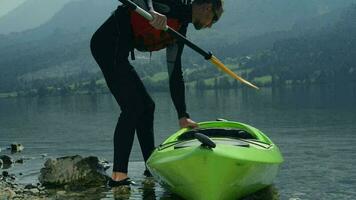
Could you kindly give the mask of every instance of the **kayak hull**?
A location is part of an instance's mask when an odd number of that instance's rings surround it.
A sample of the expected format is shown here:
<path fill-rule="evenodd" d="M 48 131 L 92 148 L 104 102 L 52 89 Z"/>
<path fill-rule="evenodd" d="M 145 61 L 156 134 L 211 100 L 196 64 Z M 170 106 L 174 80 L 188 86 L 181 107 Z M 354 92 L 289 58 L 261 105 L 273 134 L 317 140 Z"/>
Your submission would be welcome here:
<path fill-rule="evenodd" d="M 201 146 L 196 140 L 188 140 L 188 144 L 181 146 L 176 145 L 164 148 L 157 148 L 150 157 L 147 163 L 147 167 L 155 178 L 164 186 L 185 199 L 203 200 L 225 200 L 236 199 L 245 196 L 272 184 L 277 174 L 279 167 L 283 160 L 278 148 L 273 143 L 267 148 L 263 148 L 257 145 L 239 145 L 225 138 L 211 138 L 217 144 L 215 148 L 209 148 Z M 174 139 L 185 133 L 184 132 L 178 132 L 164 142 L 162 145 L 168 144 L 174 142 Z M 208 122 L 200 124 L 201 126 L 216 127 L 217 122 Z"/>

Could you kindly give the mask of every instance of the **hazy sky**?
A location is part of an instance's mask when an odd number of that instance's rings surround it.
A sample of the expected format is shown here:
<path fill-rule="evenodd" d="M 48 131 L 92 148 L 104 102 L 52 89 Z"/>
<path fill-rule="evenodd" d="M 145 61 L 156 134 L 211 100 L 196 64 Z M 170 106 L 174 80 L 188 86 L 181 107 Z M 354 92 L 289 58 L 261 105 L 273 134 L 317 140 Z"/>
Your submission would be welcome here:
<path fill-rule="evenodd" d="M 27 0 L 0 0 L 0 17 L 1 17 L 10 11 L 18 6 L 22 3 L 26 1 Z"/>

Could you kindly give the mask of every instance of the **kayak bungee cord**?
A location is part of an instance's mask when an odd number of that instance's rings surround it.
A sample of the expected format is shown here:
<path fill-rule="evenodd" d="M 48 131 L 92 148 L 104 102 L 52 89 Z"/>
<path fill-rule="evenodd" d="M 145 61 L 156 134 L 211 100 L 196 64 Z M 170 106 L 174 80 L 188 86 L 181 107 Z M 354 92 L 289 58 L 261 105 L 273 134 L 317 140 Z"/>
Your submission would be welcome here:
<path fill-rule="evenodd" d="M 207 60 L 208 60 L 213 64 L 219 69 L 220 69 L 235 79 L 247 85 L 256 89 L 260 89 L 258 87 L 248 81 L 237 75 L 231 70 L 227 67 L 217 58 L 210 52 L 207 52 L 202 49 L 190 41 L 182 35 L 167 25 L 164 31 L 168 32 L 170 34 L 177 39 L 181 41 L 186 45 L 188 46 L 201 55 Z M 139 14 L 149 21 L 153 20 L 153 18 L 150 13 L 149 13 L 131 1 L 129 0 L 118 0 L 121 2 L 125 5 Z"/>

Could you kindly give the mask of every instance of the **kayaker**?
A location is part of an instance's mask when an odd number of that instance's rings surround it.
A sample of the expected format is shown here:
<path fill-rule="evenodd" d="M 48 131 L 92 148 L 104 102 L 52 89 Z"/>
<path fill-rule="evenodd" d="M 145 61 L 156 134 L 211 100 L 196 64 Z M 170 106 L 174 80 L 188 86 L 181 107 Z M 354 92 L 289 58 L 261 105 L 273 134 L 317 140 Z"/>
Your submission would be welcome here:
<path fill-rule="evenodd" d="M 123 185 L 128 185 L 133 183 L 129 178 L 127 174 L 129 157 L 133 143 L 135 130 L 136 131 L 145 163 L 154 149 L 153 121 L 154 117 L 155 104 L 147 91 L 128 58 L 131 51 L 131 58 L 134 49 L 142 51 L 154 51 L 166 48 L 166 53 L 169 78 L 169 84 L 172 100 L 177 111 L 179 123 L 179 127 L 197 127 L 197 123 L 192 120 L 186 110 L 185 97 L 185 89 L 181 66 L 181 57 L 184 44 L 173 39 L 163 31 L 167 24 L 178 30 L 181 34 L 186 35 L 188 23 L 192 23 L 197 30 L 205 28 L 210 28 L 220 17 L 223 11 L 222 4 L 222 0 L 195 0 L 192 2 L 189 0 L 152 0 L 143 0 L 149 11 L 153 15 L 154 19 L 149 23 L 135 13 L 124 6 L 120 5 L 104 23 L 94 34 L 91 40 L 91 48 L 92 54 L 101 69 L 109 89 L 115 98 L 121 109 L 121 112 L 114 133 L 114 160 L 112 178 L 107 184 L 112 187 Z M 145 175 L 150 175 L 146 168 Z"/>

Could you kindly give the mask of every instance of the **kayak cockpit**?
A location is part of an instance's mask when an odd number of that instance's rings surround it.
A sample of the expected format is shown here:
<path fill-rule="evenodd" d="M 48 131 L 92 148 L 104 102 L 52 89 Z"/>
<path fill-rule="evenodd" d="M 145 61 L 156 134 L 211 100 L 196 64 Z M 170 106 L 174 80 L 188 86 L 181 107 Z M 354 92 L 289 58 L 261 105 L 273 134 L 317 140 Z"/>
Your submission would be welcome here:
<path fill-rule="evenodd" d="M 213 141 L 218 145 L 222 145 L 220 144 L 226 145 L 237 146 L 244 147 L 248 147 L 250 146 L 249 143 L 242 141 L 233 139 L 225 138 L 214 138 Z M 200 144 L 202 143 L 197 140 L 187 140 L 189 141 L 184 141 L 176 144 L 175 146 L 174 144 L 174 149 L 184 148 L 189 147 L 202 145 Z"/>
<path fill-rule="evenodd" d="M 198 146 L 202 144 L 196 138 L 195 134 L 198 133 L 203 134 L 211 139 L 215 143 L 218 145 L 227 145 L 243 147 L 258 146 L 267 149 L 272 145 L 259 140 L 256 136 L 244 130 L 231 128 L 206 128 L 204 129 L 193 129 L 185 132 L 178 136 L 177 136 L 176 140 L 166 143 L 159 145 L 158 150 L 166 149 L 173 146 L 174 149 L 178 149 L 182 148 Z"/>
<path fill-rule="evenodd" d="M 195 139 L 195 133 L 200 133 L 205 135 L 209 137 L 210 138 L 214 137 L 215 138 L 222 138 L 241 139 L 257 139 L 255 136 L 248 132 L 244 130 L 237 129 L 223 128 L 209 128 L 205 129 L 196 129 L 190 130 L 180 135 L 177 139 L 183 141 L 181 140 L 186 140 Z"/>

